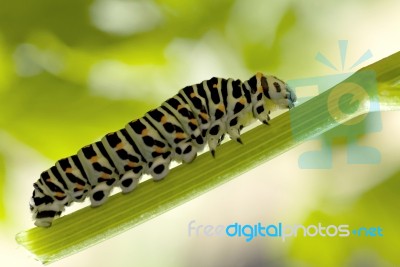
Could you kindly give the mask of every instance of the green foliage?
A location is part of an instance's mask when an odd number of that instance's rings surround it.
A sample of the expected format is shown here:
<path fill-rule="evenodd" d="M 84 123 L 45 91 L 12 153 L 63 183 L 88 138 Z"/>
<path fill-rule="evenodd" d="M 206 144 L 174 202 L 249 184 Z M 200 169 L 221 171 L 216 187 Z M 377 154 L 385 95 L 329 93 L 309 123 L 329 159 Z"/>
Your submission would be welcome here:
<path fill-rule="evenodd" d="M 281 63 L 282 58 L 275 56 L 282 53 L 282 43 L 284 38 L 291 29 L 295 26 L 296 20 L 296 14 L 293 8 L 289 7 L 282 16 L 276 28 L 274 36 L 268 36 L 256 42 L 249 42 L 245 44 L 244 49 L 244 55 L 246 59 L 246 63 L 252 70 L 266 69 L 265 63 L 268 62 L 267 66 L 279 66 L 282 62 Z M 268 46 L 265 45 L 265 43 L 269 43 L 272 39 L 272 43 Z M 256 35 L 258 34 L 255 30 L 252 34 Z M 254 53 L 255 50 L 258 53 Z"/>
<path fill-rule="evenodd" d="M 5 164 L 4 159 L 0 154 L 0 222 L 4 221 L 6 218 L 6 211 L 4 203 L 5 199 L 4 200 L 5 192 L 5 181 L 6 183 L 5 174 Z"/>
<path fill-rule="evenodd" d="M 151 104 L 132 100 L 124 100 L 112 101 L 106 98 L 91 95 L 80 86 L 64 82 L 45 73 L 36 77 L 27 78 L 20 81 L 16 85 L 18 89 L 4 92 L 0 100 L 0 104 L 6 112 L 0 113 L 1 123 L 0 127 L 28 145 L 39 150 L 47 156 L 55 159 L 61 155 L 66 156 L 75 152 L 79 147 L 100 137 L 100 133 L 104 133 L 119 129 L 128 121 L 140 116 L 151 107 Z M 52 91 L 42 84 L 44 80 L 51 83 Z M 118 117 L 113 111 L 118 110 Z"/>
<path fill-rule="evenodd" d="M 354 228 L 365 227 L 381 227 L 383 236 L 367 236 L 365 231 L 360 232 L 361 237 L 354 237 L 352 232 L 350 237 L 323 237 L 319 236 L 310 238 L 296 238 L 291 249 L 290 255 L 299 260 L 307 262 L 313 266 L 384 266 L 389 262 L 395 266 L 399 265 L 400 261 L 397 252 L 400 245 L 398 225 L 400 204 L 398 200 L 398 188 L 400 188 L 400 171 L 381 184 L 362 195 L 355 203 L 350 204 L 346 207 L 341 212 L 333 214 L 328 214 L 319 209 L 315 211 L 305 220 L 304 225 L 308 225 L 321 223 L 326 226 L 333 225 L 347 224 Z M 363 257 L 358 257 L 358 253 L 363 253 Z"/>

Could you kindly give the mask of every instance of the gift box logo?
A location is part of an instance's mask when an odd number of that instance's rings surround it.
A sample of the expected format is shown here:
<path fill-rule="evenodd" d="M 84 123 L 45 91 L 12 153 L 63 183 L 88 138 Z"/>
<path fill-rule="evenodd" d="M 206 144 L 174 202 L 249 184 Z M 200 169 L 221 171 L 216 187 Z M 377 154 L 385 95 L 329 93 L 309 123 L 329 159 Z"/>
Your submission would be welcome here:
<path fill-rule="evenodd" d="M 376 164 L 380 162 L 381 158 L 379 150 L 373 147 L 363 146 L 357 142 L 360 136 L 378 132 L 382 129 L 381 119 L 378 99 L 376 99 L 377 93 L 377 86 L 375 73 L 372 71 L 344 72 L 345 66 L 347 47 L 348 42 L 342 39 L 339 44 L 341 63 L 341 71 L 324 56 L 319 52 L 315 58 L 320 62 L 338 72 L 337 74 L 293 80 L 288 81 L 289 86 L 297 93 L 299 105 L 307 101 L 316 95 L 321 95 L 324 104 L 319 106 L 318 113 L 334 123 L 339 123 L 338 126 L 318 137 L 314 138 L 321 140 L 321 149 L 316 151 L 308 151 L 299 156 L 299 167 L 303 169 L 327 169 L 332 168 L 332 146 L 337 140 L 344 141 L 347 149 L 347 164 Z M 294 138 L 300 138 L 300 132 L 295 131 L 302 128 L 298 127 L 304 120 L 304 115 L 294 112 L 290 115 Z M 373 55 L 368 49 L 356 62 L 351 65 L 350 70 L 367 60 Z M 341 119 L 347 116 L 363 110 L 365 114 L 343 123 Z M 335 85 L 346 79 L 347 79 L 343 84 Z M 334 88 L 325 94 L 322 94 L 332 87 Z"/>

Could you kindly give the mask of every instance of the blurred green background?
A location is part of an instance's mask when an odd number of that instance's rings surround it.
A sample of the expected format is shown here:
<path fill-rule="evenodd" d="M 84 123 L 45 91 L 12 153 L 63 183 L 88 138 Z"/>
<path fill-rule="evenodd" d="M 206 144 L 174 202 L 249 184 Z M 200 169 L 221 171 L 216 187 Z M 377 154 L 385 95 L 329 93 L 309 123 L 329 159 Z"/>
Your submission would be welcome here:
<path fill-rule="evenodd" d="M 356 68 L 371 63 L 398 51 L 400 42 L 398 12 L 400 5 L 398 1 L 314 1 L 283 0 L 278 2 L 256 0 L 188 1 L 169 0 L 163 1 L 129 0 L 61 1 L 8 1 L 0 0 L 0 256 L 3 266 L 41 266 L 14 242 L 15 233 L 33 226 L 28 207 L 33 181 L 57 159 L 73 154 L 81 147 L 96 140 L 108 132 L 116 130 L 177 92 L 180 88 L 215 76 L 245 79 L 260 71 L 274 74 L 285 80 L 334 75 L 354 71 L 350 67 L 368 48 L 374 56 Z M 400 266 L 399 245 L 399 194 L 400 172 L 396 136 L 400 135 L 398 112 L 382 113 L 382 131 L 361 136 L 358 142 L 377 148 L 381 154 L 381 163 L 372 165 L 350 165 L 346 163 L 346 141 L 340 140 L 334 143 L 332 168 L 324 170 L 298 168 L 298 159 L 301 154 L 322 146 L 319 140 L 307 142 L 215 190 L 121 235 L 54 264 L 53 266 L 332 266 Z M 309 237 L 292 238 L 284 242 L 277 239 L 259 238 L 247 243 L 241 238 L 188 236 L 188 223 L 193 220 L 198 224 L 226 225 L 236 222 L 244 224 L 268 223 L 305 224 L 348 224 L 353 227 L 383 227 L 384 237 L 313 238 Z M 337 40 L 348 40 L 346 60 L 342 69 Z M 338 69 L 330 68 L 315 60 L 317 53 L 324 54 Z"/>

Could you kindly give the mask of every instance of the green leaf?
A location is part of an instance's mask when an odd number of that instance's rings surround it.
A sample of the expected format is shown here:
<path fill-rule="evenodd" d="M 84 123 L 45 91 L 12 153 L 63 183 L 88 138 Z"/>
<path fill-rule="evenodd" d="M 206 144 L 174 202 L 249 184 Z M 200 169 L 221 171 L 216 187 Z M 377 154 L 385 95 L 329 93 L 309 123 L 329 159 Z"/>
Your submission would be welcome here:
<path fill-rule="evenodd" d="M 227 142 L 217 150 L 216 159 L 212 158 L 208 152 L 200 156 L 192 163 L 180 165 L 172 170 L 166 179 L 155 183 L 151 180 L 141 183 L 135 191 L 127 195 L 117 194 L 111 197 L 106 204 L 94 209 L 90 206 L 56 220 L 51 228 L 34 228 L 20 233 L 16 236 L 17 242 L 33 253 L 37 259 L 44 263 L 51 263 L 125 231 L 194 198 L 207 191 L 228 181 L 238 175 L 284 152 L 311 137 L 316 136 L 367 112 L 367 105 L 370 100 L 379 100 L 381 110 L 400 110 L 400 89 L 399 85 L 400 75 L 400 53 L 396 53 L 361 70 L 337 86 L 272 120 L 270 127 L 262 125 L 242 135 L 244 145 L 240 145 L 234 142 Z M 337 108 L 338 98 L 333 94 L 341 88 L 353 92 L 353 97 L 356 101 L 347 102 L 346 105 L 353 104 L 362 107 L 353 113 L 344 112 Z M 375 87 L 369 84 L 369 76 L 373 74 Z M 361 86 L 364 90 L 356 90 Z M 369 88 L 378 90 L 367 90 Z"/>

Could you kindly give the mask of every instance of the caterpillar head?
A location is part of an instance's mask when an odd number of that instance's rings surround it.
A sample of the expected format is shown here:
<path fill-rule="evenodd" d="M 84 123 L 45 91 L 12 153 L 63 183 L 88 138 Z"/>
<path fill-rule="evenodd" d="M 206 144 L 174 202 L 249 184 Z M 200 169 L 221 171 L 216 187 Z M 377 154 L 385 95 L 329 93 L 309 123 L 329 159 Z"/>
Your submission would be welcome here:
<path fill-rule="evenodd" d="M 289 87 L 286 83 L 274 76 L 266 76 L 261 73 L 256 74 L 243 84 L 251 91 L 252 113 L 253 117 L 266 124 L 267 124 L 270 119 L 270 115 L 271 111 L 278 109 L 289 109 L 294 107 L 294 103 L 297 99 L 295 94 Z"/>
<path fill-rule="evenodd" d="M 293 90 L 284 82 L 277 77 L 268 75 L 268 76 L 257 74 L 263 92 L 265 96 L 269 99 L 279 108 L 283 109 L 288 108 L 290 109 L 294 107 L 294 102 L 296 102 L 297 98 Z"/>

